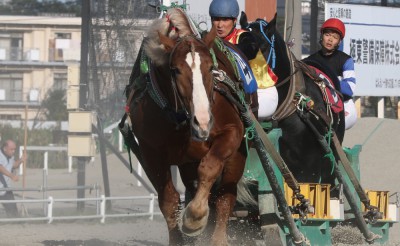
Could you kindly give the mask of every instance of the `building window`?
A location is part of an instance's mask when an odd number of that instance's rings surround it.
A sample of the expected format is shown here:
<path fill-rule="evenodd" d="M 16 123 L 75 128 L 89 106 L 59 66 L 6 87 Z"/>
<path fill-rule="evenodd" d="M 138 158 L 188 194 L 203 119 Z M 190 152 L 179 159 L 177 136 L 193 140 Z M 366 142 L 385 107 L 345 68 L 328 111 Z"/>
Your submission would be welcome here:
<path fill-rule="evenodd" d="M 54 73 L 53 90 L 66 90 L 67 88 L 67 73 Z"/>
<path fill-rule="evenodd" d="M 71 33 L 55 33 L 55 39 L 71 39 Z"/>
<path fill-rule="evenodd" d="M 0 114 L 0 120 L 21 120 L 21 115 L 17 115 L 9 114 L 11 115 L 5 114 Z"/>
<path fill-rule="evenodd" d="M 64 61 L 65 55 L 64 53 L 69 52 L 71 48 L 71 41 L 72 43 L 71 37 L 71 33 L 54 33 L 54 39 L 50 40 L 49 49 L 50 47 L 49 57 L 49 61 Z M 68 53 L 67 56 L 68 58 Z"/>
<path fill-rule="evenodd" d="M 0 60 L 7 60 L 18 61 L 22 60 L 23 56 L 23 34 L 21 33 L 8 33 L 0 32 Z"/>
<path fill-rule="evenodd" d="M 2 99 L 5 101 L 24 101 L 23 98 L 23 88 L 22 75 L 20 74 L 14 74 L 10 73 L 12 74 L 0 74 L 0 90 L 1 90 L 0 94 L 5 96 L 3 97 L 5 98 L 0 98 L 0 100 Z"/>

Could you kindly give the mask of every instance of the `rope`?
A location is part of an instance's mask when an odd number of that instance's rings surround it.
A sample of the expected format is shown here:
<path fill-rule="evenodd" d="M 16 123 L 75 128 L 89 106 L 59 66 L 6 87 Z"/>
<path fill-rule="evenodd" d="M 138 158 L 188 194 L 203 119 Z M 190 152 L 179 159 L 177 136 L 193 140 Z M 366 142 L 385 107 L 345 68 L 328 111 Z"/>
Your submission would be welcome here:
<path fill-rule="evenodd" d="M 255 124 L 256 123 L 252 122 L 252 125 L 248 127 L 245 128 L 246 147 L 247 156 L 249 153 L 249 147 L 248 142 L 254 139 L 255 135 Z"/>
<path fill-rule="evenodd" d="M 329 148 L 330 152 L 325 155 L 324 156 L 324 157 L 329 159 L 331 163 L 332 166 L 330 174 L 333 175 L 335 166 L 336 159 L 333 152 L 331 147 L 332 133 L 332 125 L 330 125 L 329 130 L 325 136 L 325 139 L 327 139 L 327 141 Z"/>
<path fill-rule="evenodd" d="M 213 71 L 214 70 L 218 69 L 218 63 L 217 61 L 215 52 L 213 48 L 211 48 L 210 51 L 211 56 L 213 61 L 214 67 Z"/>
<path fill-rule="evenodd" d="M 328 158 L 332 166 L 330 174 L 332 175 L 334 173 L 336 161 L 331 145 L 333 133 L 332 126 L 333 125 L 332 120 L 329 125 L 329 129 L 326 134 L 322 136 L 309 120 L 305 113 L 305 110 L 316 117 L 318 116 L 315 113 L 311 112 L 314 103 L 311 98 L 303 95 L 302 93 L 296 92 L 295 97 L 297 101 L 296 105 L 299 115 L 306 123 L 319 140 L 318 140 L 326 153 L 323 158 Z M 321 183 L 321 175 L 318 183 Z"/>
<path fill-rule="evenodd" d="M 376 131 L 377 131 L 384 121 L 382 119 L 381 121 L 369 135 L 368 135 L 366 139 L 362 144 L 363 147 L 366 143 Z"/>

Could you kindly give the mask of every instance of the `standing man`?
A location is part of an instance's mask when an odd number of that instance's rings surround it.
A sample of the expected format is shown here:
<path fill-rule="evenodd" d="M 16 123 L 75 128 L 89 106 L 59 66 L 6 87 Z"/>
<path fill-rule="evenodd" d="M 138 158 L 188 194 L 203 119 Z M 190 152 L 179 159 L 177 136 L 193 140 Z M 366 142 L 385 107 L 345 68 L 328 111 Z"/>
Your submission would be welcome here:
<path fill-rule="evenodd" d="M 274 113 L 278 104 L 278 94 L 275 85 L 277 79 L 272 70 L 268 69 L 268 65 L 265 60 L 262 54 L 256 39 L 251 33 L 245 30 L 236 28 L 237 18 L 239 14 L 239 6 L 237 0 L 213 0 L 209 7 L 209 14 L 212 21 L 212 25 L 216 28 L 217 36 L 237 46 L 247 58 L 257 83 L 257 87 L 258 114 L 259 121 L 265 119 Z"/>
<path fill-rule="evenodd" d="M 345 35 L 345 28 L 344 23 L 340 20 L 335 18 L 331 18 L 326 20 L 321 27 L 321 40 L 320 38 L 321 49 L 307 58 L 306 59 L 314 60 L 327 66 L 336 74 L 340 82 L 340 91 L 343 95 L 344 99 L 345 121 L 345 129 L 349 129 L 356 123 L 357 117 L 357 113 L 353 99 L 352 99 L 356 85 L 356 81 L 354 67 L 354 62 L 352 57 L 341 51 L 338 48 Z"/>
<path fill-rule="evenodd" d="M 14 141 L 10 140 L 6 140 L 2 146 L 0 152 L 0 188 L 11 188 L 11 180 L 15 182 L 19 180 L 18 176 L 13 173 L 13 170 L 19 167 L 26 159 L 25 153 L 19 160 L 15 160 L 14 156 L 16 149 L 16 145 Z M 8 217 L 19 217 L 18 211 L 16 203 L 3 203 L 3 206 L 5 209 Z M 15 200 L 14 195 L 12 191 L 0 191 L 0 200 Z"/>

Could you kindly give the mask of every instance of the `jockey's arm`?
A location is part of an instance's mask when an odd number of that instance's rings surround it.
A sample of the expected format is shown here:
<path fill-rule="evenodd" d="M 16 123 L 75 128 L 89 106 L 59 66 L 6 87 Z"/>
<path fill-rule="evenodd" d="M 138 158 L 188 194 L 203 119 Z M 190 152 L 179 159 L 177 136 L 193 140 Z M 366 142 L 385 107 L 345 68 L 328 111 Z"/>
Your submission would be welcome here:
<path fill-rule="evenodd" d="M 343 67 L 343 76 L 341 79 L 340 83 L 341 89 L 341 93 L 345 96 L 345 100 L 347 100 L 353 96 L 355 87 L 356 85 L 356 81 L 354 67 L 354 62 L 352 58 L 348 58 L 344 64 Z"/>
<path fill-rule="evenodd" d="M 254 36 L 249 32 L 242 32 L 244 33 L 240 34 L 237 46 L 247 58 L 249 60 L 251 60 L 255 58 L 259 50 L 259 46 Z"/>

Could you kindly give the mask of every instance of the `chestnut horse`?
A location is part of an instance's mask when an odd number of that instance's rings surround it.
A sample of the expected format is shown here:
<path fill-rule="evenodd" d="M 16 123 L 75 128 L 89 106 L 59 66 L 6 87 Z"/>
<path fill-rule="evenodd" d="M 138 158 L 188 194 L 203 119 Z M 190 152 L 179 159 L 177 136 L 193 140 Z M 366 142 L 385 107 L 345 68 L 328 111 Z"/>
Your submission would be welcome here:
<path fill-rule="evenodd" d="M 129 115 L 134 135 L 137 139 L 142 166 L 158 194 L 159 206 L 168 226 L 170 245 L 184 245 L 184 235 L 199 235 L 207 224 L 210 211 L 209 198 L 211 191 L 215 199 L 215 227 L 211 239 L 211 245 L 228 245 L 226 232 L 228 220 L 237 198 L 237 184 L 241 179 L 245 164 L 247 153 L 244 136 L 245 130 L 236 106 L 218 91 L 222 90 L 231 93 L 229 86 L 216 80 L 214 74 L 236 81 L 235 69 L 224 53 L 215 48 L 216 31 L 212 30 L 202 39 L 195 34 L 185 14 L 179 9 L 169 9 L 165 17 L 155 20 L 151 26 L 143 47 L 141 60 L 150 60 L 148 68 L 141 69 L 149 72 L 141 76 L 147 78 L 144 89 L 138 89 L 137 84 L 132 84 L 127 87 Z M 186 188 L 194 197 L 180 213 L 180 195 L 174 187 L 170 169 L 172 165 L 177 165 Z M 130 81 L 136 81 L 140 76 L 131 76 Z M 218 183 L 214 191 L 213 186 L 218 178 Z M 214 47 L 213 52 L 209 50 Z"/>

